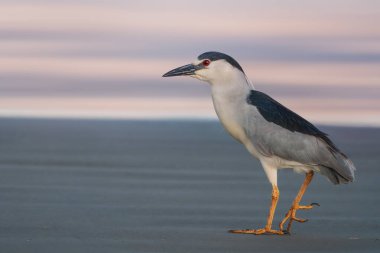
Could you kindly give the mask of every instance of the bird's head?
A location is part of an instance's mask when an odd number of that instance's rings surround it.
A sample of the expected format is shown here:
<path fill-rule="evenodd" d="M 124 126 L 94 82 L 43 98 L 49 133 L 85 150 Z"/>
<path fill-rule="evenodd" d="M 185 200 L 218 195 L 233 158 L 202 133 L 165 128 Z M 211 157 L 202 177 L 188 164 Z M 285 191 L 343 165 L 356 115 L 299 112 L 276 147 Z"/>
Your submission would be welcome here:
<path fill-rule="evenodd" d="M 198 79 L 204 81 L 211 83 L 211 84 L 223 82 L 227 82 L 235 80 L 236 78 L 245 77 L 244 71 L 237 61 L 231 57 L 225 54 L 218 52 L 207 52 L 198 56 L 196 60 L 190 64 L 185 65 L 172 70 L 163 75 L 163 77 L 182 76 L 190 76 Z"/>

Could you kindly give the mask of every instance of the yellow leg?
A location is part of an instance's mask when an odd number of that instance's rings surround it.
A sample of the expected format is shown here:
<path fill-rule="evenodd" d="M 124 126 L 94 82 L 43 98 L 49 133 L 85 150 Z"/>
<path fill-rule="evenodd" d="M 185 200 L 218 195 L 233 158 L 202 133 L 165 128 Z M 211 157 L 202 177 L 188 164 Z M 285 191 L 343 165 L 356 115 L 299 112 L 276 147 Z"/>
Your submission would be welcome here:
<path fill-rule="evenodd" d="M 301 219 L 296 217 L 296 211 L 299 210 L 303 210 L 312 209 L 314 205 L 319 205 L 315 203 L 305 206 L 300 206 L 299 203 L 301 200 L 308 186 L 312 180 L 314 173 L 315 172 L 311 171 L 306 174 L 306 177 L 295 199 L 294 200 L 292 205 L 290 209 L 285 216 L 285 217 L 281 222 L 279 226 L 280 226 L 280 231 L 283 231 L 287 233 L 290 233 L 291 226 L 293 221 L 301 222 L 302 223 L 307 221 L 307 219 Z M 286 230 L 283 229 L 284 225 L 288 219 L 289 221 Z"/>
<path fill-rule="evenodd" d="M 265 228 L 259 229 L 253 229 L 233 230 L 228 231 L 232 233 L 249 234 L 253 234 L 257 235 L 266 234 L 273 234 L 280 235 L 285 234 L 280 230 L 275 230 L 271 229 L 274 215 L 277 204 L 279 197 L 279 190 L 277 186 L 273 185 L 271 206 L 270 209 Z"/>

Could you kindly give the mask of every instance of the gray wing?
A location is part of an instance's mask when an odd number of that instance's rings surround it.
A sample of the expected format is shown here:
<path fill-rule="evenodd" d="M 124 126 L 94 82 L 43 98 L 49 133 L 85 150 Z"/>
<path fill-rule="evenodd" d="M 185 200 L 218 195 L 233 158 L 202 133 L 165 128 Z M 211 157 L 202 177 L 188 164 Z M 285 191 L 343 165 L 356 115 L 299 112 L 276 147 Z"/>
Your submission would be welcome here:
<path fill-rule="evenodd" d="M 333 143 L 325 134 L 309 122 L 265 94 L 257 91 L 252 91 L 247 98 L 248 104 L 253 105 L 249 114 L 255 114 L 255 117 L 249 117 L 247 130 L 252 138 L 252 141 L 256 148 L 262 155 L 269 156 L 276 156 L 289 161 L 293 161 L 314 167 L 318 167 L 321 173 L 326 176 L 334 183 L 345 183 L 353 181 L 355 168 L 353 164 Z"/>

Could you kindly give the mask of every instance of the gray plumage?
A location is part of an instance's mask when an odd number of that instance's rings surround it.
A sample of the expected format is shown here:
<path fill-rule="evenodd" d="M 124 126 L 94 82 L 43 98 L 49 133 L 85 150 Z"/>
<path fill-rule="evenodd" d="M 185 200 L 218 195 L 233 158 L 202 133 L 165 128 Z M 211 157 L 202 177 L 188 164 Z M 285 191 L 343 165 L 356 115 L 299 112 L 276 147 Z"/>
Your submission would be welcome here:
<path fill-rule="evenodd" d="M 247 103 L 255 106 L 262 117 L 255 117 L 255 122 L 250 123 L 256 130 L 250 129 L 246 129 L 250 134 L 260 153 L 265 156 L 276 156 L 286 160 L 295 161 L 303 164 L 312 168 L 323 175 L 327 176 L 330 181 L 335 184 L 352 182 L 354 178 L 353 172 L 355 168 L 352 162 L 336 146 L 328 137 L 328 136 L 302 117 L 287 108 L 264 93 L 252 90 L 247 98 Z"/>

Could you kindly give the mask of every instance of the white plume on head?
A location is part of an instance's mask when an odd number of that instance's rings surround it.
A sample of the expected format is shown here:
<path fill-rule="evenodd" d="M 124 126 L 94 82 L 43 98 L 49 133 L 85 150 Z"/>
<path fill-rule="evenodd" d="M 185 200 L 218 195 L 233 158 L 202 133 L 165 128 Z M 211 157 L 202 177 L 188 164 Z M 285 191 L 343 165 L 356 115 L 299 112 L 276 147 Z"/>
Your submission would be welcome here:
<path fill-rule="evenodd" d="M 253 83 L 247 76 L 246 74 L 245 76 L 246 80 L 249 88 L 254 90 L 255 89 Z"/>

